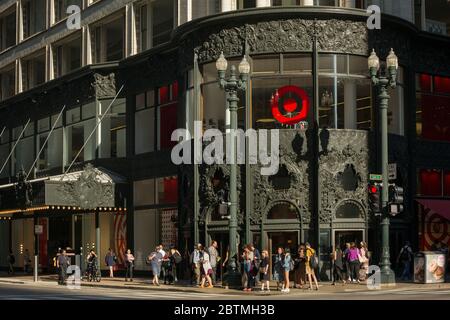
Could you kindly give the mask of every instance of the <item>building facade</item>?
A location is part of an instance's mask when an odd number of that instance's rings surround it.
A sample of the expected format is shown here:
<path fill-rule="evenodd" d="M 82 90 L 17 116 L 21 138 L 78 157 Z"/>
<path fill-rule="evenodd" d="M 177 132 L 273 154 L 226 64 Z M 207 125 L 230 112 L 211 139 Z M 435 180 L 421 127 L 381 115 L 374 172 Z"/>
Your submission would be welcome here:
<path fill-rule="evenodd" d="M 367 58 L 373 47 L 382 58 L 394 47 L 400 63 L 397 89 L 391 91 L 389 110 L 389 158 L 396 166 L 394 182 L 406 188 L 405 212 L 391 220 L 391 249 L 393 256 L 405 240 L 412 240 L 416 249 L 429 249 L 438 242 L 448 244 L 448 207 L 450 167 L 450 77 L 449 4 L 445 1 L 346 1 L 235 1 L 231 0 L 127 1 L 21 1 L 4 1 L 0 7 L 1 43 L 0 64 L 2 129 L 0 159 L 2 166 L 0 233 L 2 240 L 0 265 L 5 265 L 4 258 L 9 247 L 19 256 L 25 249 L 39 249 L 41 267 L 47 268 L 57 248 L 70 246 L 78 254 L 94 247 L 103 256 L 110 247 L 122 255 L 127 246 L 136 252 L 138 270 L 146 270 L 145 257 L 157 243 L 177 246 L 187 255 L 196 242 L 218 240 L 224 253 L 228 243 L 228 221 L 221 218 L 218 206 L 227 194 L 229 170 L 227 165 L 176 165 L 171 162 L 172 130 L 183 128 L 193 131 L 195 121 L 203 122 L 203 130 L 214 128 L 225 132 L 230 124 L 225 95 L 218 86 L 215 62 L 222 51 L 231 64 L 238 64 L 246 54 L 252 67 L 247 91 L 239 96 L 238 126 L 243 129 L 280 129 L 280 169 L 275 176 L 261 176 L 259 165 L 241 164 L 238 171 L 239 220 L 239 244 L 254 243 L 273 252 L 278 244 L 294 249 L 299 243 L 309 241 L 320 250 L 322 279 L 330 278 L 329 254 L 333 246 L 350 241 L 367 241 L 377 259 L 379 244 L 379 219 L 369 210 L 367 188 L 369 174 L 380 171 L 377 94 L 368 77 Z M 318 134 L 278 123 L 272 115 L 271 104 L 279 89 L 287 86 L 300 88 L 318 111 L 318 119 L 310 112 L 306 121 L 311 125 L 316 121 L 320 128 Z M 378 4 L 382 11 L 381 30 L 368 30 L 366 6 Z M 65 7 L 76 4 L 81 8 L 80 29 L 68 29 Z M 29 186 L 30 201 L 22 204 L 16 193 L 21 182 Z M 43 225 L 43 233 L 34 237 L 34 225 Z M 28 177 L 25 182 L 19 174 L 23 170 Z"/>

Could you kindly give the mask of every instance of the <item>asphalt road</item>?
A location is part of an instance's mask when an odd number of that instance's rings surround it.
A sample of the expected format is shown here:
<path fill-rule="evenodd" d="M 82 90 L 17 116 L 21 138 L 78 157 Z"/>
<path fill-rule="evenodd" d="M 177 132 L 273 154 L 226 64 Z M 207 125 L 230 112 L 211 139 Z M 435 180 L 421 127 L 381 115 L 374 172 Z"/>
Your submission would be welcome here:
<path fill-rule="evenodd" d="M 389 289 L 378 291 L 362 291 L 349 288 L 336 293 L 324 292 L 291 290 L 291 294 L 282 294 L 274 293 L 270 295 L 256 294 L 248 294 L 237 292 L 220 293 L 196 292 L 182 292 L 155 290 L 135 289 L 118 289 L 82 287 L 81 289 L 71 290 L 65 287 L 56 286 L 55 284 L 20 284 L 0 283 L 0 300 L 247 300 L 315 300 L 428 300 L 450 300 L 450 289 L 427 289 L 421 290 L 395 289 Z"/>

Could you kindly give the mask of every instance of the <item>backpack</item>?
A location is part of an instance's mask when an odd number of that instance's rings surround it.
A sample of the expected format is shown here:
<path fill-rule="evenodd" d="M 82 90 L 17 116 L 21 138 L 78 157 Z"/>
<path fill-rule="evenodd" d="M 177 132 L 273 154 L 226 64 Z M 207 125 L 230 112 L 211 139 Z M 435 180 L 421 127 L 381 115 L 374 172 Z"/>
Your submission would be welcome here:
<path fill-rule="evenodd" d="M 179 264 L 182 260 L 182 258 L 180 254 L 176 253 L 173 255 L 173 257 L 175 264 Z"/>
<path fill-rule="evenodd" d="M 289 262 L 289 267 L 290 271 L 293 271 L 295 267 L 295 265 L 293 260 L 291 257 L 291 260 Z"/>
<path fill-rule="evenodd" d="M 311 269 L 316 269 L 318 266 L 318 258 L 315 252 L 314 253 L 310 258 L 310 261 L 309 261 Z"/>
<path fill-rule="evenodd" d="M 410 257 L 409 247 L 403 247 L 402 250 L 400 257 L 400 261 L 409 261 Z"/>

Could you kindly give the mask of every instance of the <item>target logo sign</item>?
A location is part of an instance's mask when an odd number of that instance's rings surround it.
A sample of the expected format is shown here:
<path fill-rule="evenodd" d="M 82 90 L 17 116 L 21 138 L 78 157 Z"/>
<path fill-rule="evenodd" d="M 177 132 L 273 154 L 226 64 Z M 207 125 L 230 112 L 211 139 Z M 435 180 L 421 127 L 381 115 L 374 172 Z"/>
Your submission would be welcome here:
<path fill-rule="evenodd" d="M 279 122 L 283 124 L 290 125 L 296 124 L 303 120 L 305 120 L 308 114 L 309 106 L 309 98 L 307 92 L 303 89 L 296 86 L 285 86 L 278 89 L 275 95 L 272 100 L 272 113 L 275 119 Z"/>

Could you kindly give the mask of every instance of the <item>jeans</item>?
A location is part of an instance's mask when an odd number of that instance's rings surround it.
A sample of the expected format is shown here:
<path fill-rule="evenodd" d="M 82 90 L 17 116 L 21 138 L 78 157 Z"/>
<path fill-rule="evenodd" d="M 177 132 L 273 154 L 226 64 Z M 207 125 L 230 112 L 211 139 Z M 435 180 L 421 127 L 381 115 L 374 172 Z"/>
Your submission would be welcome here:
<path fill-rule="evenodd" d="M 409 280 L 411 279 L 410 266 L 411 262 L 409 261 L 403 261 L 403 271 L 401 275 L 401 280 Z"/>
<path fill-rule="evenodd" d="M 213 283 L 214 286 L 216 283 L 216 282 L 217 266 L 213 266 L 215 267 L 212 267 L 212 270 L 211 279 Z"/>
<path fill-rule="evenodd" d="M 350 267 L 350 277 L 352 281 L 355 280 L 359 280 L 359 274 L 360 264 L 359 260 L 353 260 L 355 261 L 350 261 L 349 265 Z"/>
<path fill-rule="evenodd" d="M 128 278 L 132 280 L 133 280 L 133 263 L 128 263 L 127 261 L 126 266 L 126 274 L 125 279 L 127 280 Z"/>
<path fill-rule="evenodd" d="M 67 277 L 67 266 L 61 266 L 60 265 L 59 270 L 58 284 L 62 285 L 66 283 L 65 282 Z"/>

